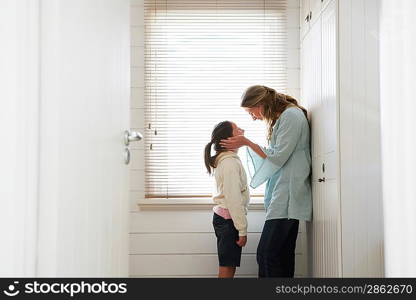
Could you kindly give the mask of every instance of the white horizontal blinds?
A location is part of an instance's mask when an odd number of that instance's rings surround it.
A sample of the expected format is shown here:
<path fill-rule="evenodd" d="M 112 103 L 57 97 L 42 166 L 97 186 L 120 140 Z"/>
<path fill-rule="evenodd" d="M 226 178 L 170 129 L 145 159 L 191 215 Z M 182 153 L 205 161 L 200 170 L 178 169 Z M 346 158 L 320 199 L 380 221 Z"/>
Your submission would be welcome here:
<path fill-rule="evenodd" d="M 286 0 L 262 1 L 243 1 L 161 0 L 145 1 L 145 120 L 147 128 L 145 134 L 145 189 L 147 198 L 194 197 L 210 196 L 212 192 L 213 179 L 207 175 L 203 160 L 203 149 L 209 141 L 214 125 L 225 120 L 232 121 L 245 130 L 247 136 L 262 145 L 266 144 L 264 123 L 253 122 L 248 114 L 240 107 L 241 95 L 247 87 L 256 84 L 268 85 L 282 92 L 286 91 L 287 74 L 286 69 L 287 50 L 286 17 Z M 261 188 L 251 192 L 254 195 L 261 195 L 265 189 Z M 245 149 L 241 149 L 239 154 L 245 164 Z"/>

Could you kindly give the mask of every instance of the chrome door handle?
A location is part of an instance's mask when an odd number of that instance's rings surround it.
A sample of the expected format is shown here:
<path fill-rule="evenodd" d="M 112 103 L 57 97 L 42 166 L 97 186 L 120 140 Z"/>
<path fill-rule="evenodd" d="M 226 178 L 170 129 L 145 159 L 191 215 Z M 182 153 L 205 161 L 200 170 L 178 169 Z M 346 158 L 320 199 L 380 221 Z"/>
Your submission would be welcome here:
<path fill-rule="evenodd" d="M 127 130 L 124 133 L 124 142 L 127 147 L 130 143 L 131 142 L 135 141 L 139 141 L 143 139 L 143 137 L 141 133 L 133 131 Z"/>

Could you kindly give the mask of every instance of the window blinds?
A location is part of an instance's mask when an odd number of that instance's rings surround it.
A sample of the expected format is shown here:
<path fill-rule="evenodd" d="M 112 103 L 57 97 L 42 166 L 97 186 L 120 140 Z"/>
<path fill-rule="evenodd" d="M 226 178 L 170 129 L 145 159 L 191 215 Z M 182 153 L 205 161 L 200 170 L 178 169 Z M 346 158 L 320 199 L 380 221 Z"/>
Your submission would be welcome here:
<path fill-rule="evenodd" d="M 145 188 L 146 198 L 196 198 L 212 196 L 213 178 L 206 173 L 203 158 L 204 147 L 209 142 L 213 127 L 221 121 L 230 120 L 246 131 L 246 136 L 261 145 L 266 145 L 265 126 L 261 121 L 253 122 L 249 115 L 240 107 L 241 96 L 245 89 L 254 84 L 268 85 L 282 92 L 286 92 L 287 66 L 286 0 L 262 1 L 229 0 L 221 1 L 189 0 L 145 0 L 145 7 L 145 165 Z M 252 195 L 263 195 L 264 189 L 251 190 Z M 239 153 L 245 165 L 245 149 L 241 147 Z"/>

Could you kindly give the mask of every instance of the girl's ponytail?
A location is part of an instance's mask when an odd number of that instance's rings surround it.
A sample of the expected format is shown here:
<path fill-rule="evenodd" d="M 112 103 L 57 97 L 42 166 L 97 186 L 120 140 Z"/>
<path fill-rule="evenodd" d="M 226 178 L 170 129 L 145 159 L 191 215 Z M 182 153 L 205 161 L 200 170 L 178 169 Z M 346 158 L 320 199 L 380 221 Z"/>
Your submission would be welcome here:
<path fill-rule="evenodd" d="M 212 141 L 205 146 L 204 155 L 204 159 L 205 165 L 209 174 L 211 175 L 213 166 L 213 158 L 215 158 L 211 156 L 211 150 L 213 143 Z"/>
<path fill-rule="evenodd" d="M 218 156 L 221 152 L 228 151 L 219 143 L 223 140 L 233 136 L 233 129 L 231 121 L 223 121 L 215 126 L 212 133 L 211 137 L 211 141 L 205 146 L 204 153 L 204 162 L 207 170 L 210 175 L 214 172 L 212 169 L 216 167 L 215 164 Z M 211 150 L 213 146 L 216 153 L 214 156 L 211 156 Z"/>

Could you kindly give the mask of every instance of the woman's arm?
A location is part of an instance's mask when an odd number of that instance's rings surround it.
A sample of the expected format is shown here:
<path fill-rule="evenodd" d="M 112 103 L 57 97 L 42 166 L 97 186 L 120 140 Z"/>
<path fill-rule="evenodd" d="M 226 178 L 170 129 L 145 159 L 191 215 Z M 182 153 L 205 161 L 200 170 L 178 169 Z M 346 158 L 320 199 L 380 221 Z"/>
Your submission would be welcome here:
<path fill-rule="evenodd" d="M 282 168 L 286 163 L 294 151 L 299 141 L 302 131 L 302 125 L 304 121 L 304 117 L 293 111 L 290 110 L 281 115 L 278 127 L 273 133 L 273 139 L 275 143 L 270 145 L 267 149 L 264 150 L 267 156 L 263 163 L 259 168 L 257 168 L 250 185 L 255 188 L 262 184 Z"/>
<path fill-rule="evenodd" d="M 257 144 L 253 143 L 251 140 L 247 139 L 247 146 L 251 148 L 254 152 L 264 159 L 268 157 L 267 156 L 263 151 L 261 147 Z"/>

